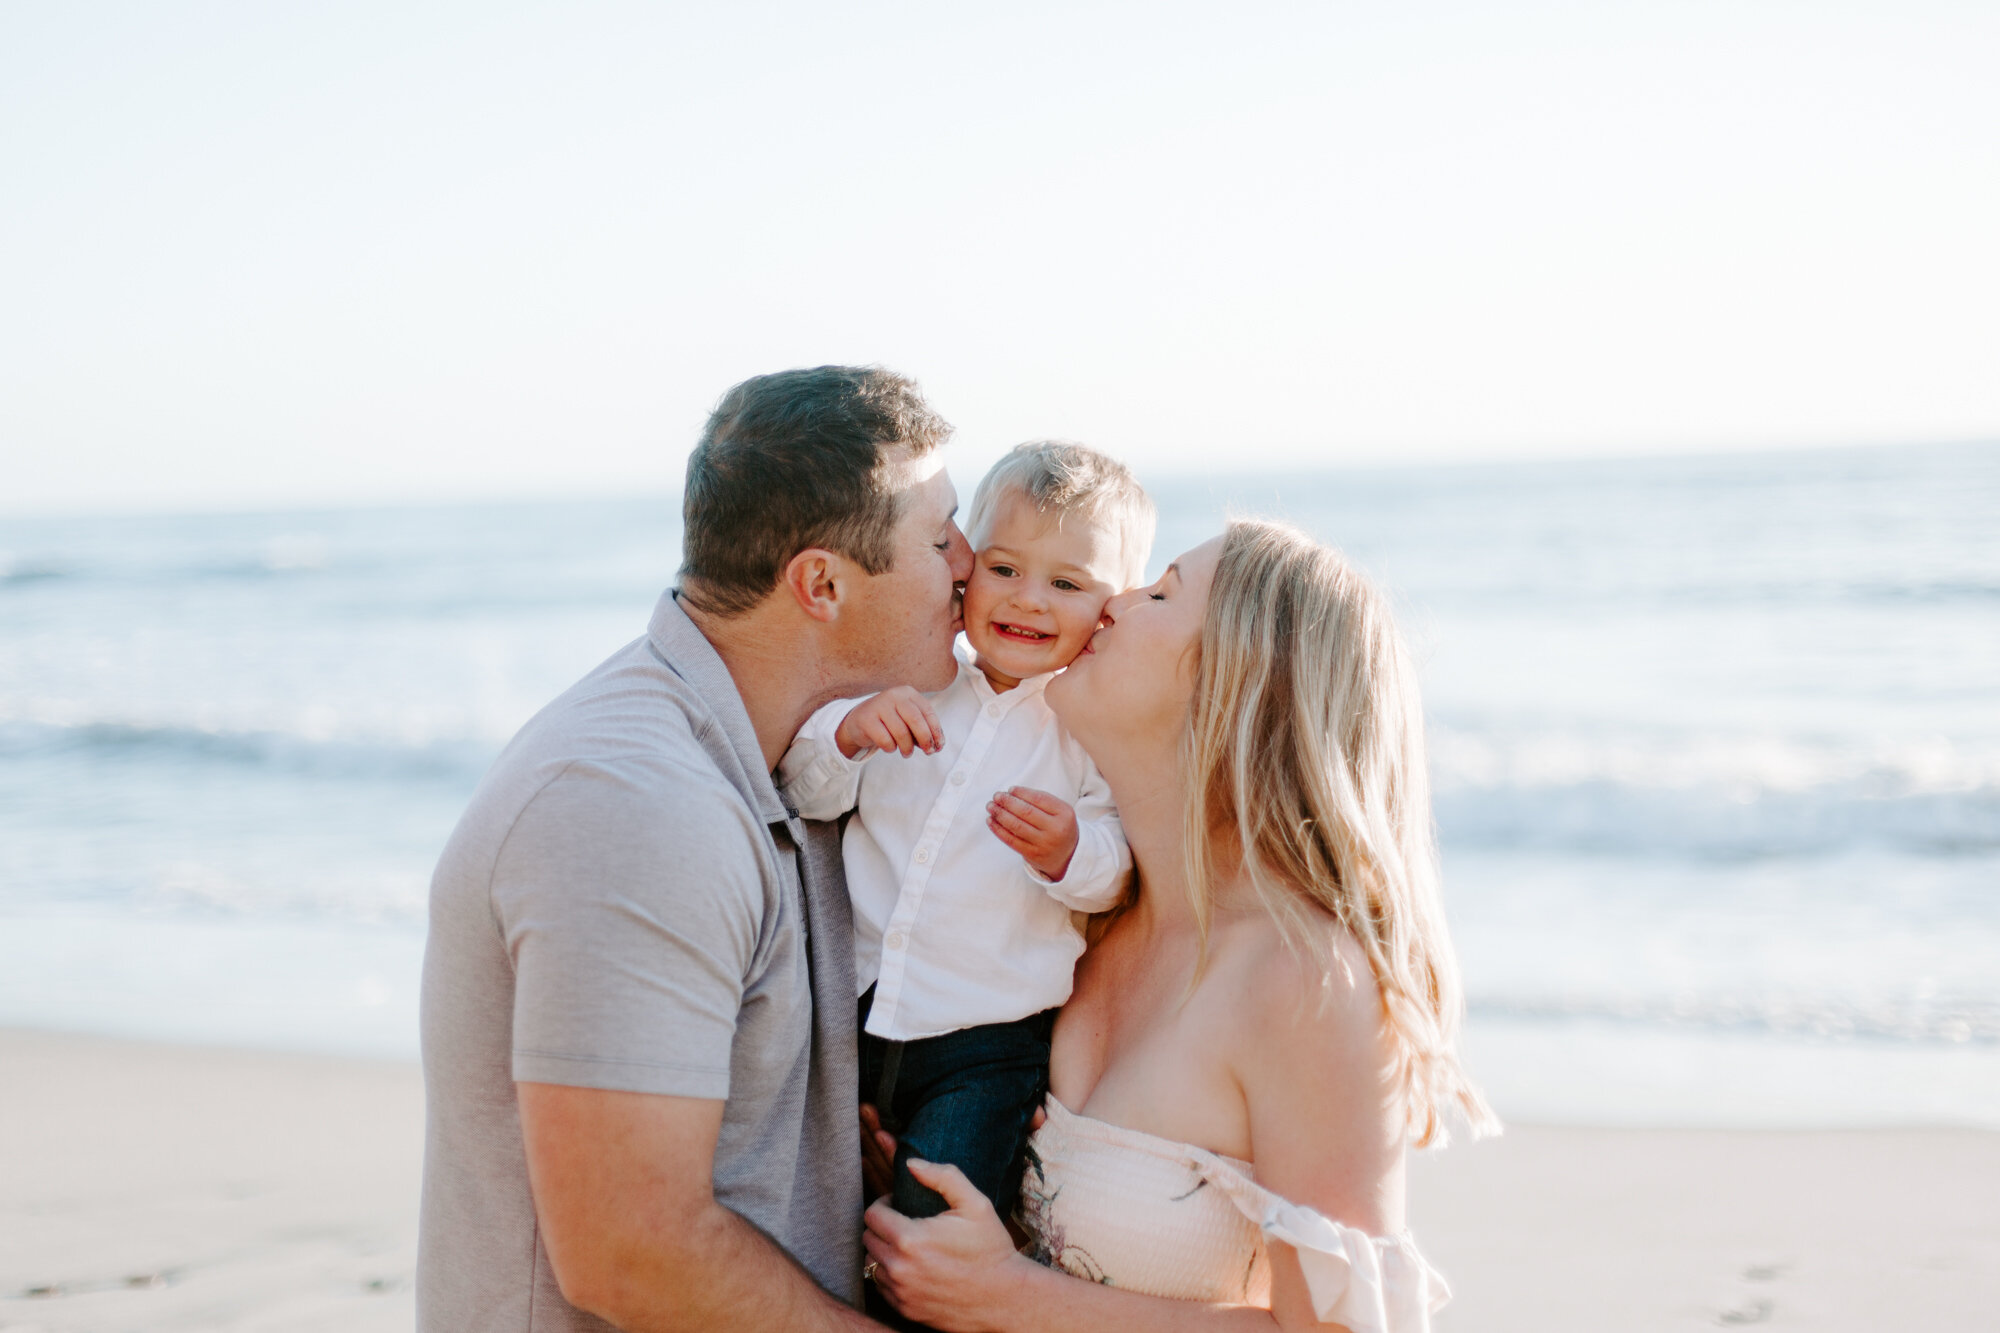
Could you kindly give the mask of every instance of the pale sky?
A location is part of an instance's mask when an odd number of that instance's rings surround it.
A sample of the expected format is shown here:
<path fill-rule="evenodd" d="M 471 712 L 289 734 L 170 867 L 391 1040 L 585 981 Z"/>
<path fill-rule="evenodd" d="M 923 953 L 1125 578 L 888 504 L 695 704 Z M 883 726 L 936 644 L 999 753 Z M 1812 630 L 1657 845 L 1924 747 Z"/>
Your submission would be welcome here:
<path fill-rule="evenodd" d="M 1148 473 L 1232 468 L 2000 437 L 2000 4 L 1938 1 L 1216 5 L 127 4 L 15 0 L 0 7 L 0 513 L 672 491 L 700 419 L 726 385 L 756 372 L 828 361 L 878 361 L 915 375 L 960 433 L 952 470 L 964 481 L 1009 443 L 1056 434 L 1108 448 Z"/>

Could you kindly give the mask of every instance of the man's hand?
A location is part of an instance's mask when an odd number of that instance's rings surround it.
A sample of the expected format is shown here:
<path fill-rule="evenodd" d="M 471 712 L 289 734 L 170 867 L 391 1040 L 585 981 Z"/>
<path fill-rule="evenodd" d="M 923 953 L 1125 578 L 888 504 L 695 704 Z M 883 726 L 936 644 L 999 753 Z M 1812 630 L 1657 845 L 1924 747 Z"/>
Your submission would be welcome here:
<path fill-rule="evenodd" d="M 897 1139 L 882 1127 L 879 1111 L 872 1103 L 863 1102 L 860 1107 L 859 1116 L 861 1124 L 864 1186 L 867 1196 L 872 1199 L 893 1193 L 894 1184 L 894 1159 L 897 1146 Z"/>
<path fill-rule="evenodd" d="M 624 1329 L 638 1331 L 797 1329 L 821 1333 L 880 1328 L 827 1294 L 771 1240 L 713 1198 L 713 1160 L 724 1105 L 723 1101 L 523 1082 L 516 1085 L 533 1202 L 543 1244 L 563 1295 L 573 1304 Z"/>
<path fill-rule="evenodd" d="M 1024 787 L 1015 787 L 995 795 L 987 808 L 989 826 L 1001 841 L 1024 857 L 1028 864 L 1052 881 L 1062 879 L 1078 844 L 1078 827 L 1073 807 L 1052 794 Z"/>
<path fill-rule="evenodd" d="M 897 686 L 873 696 L 851 709 L 836 729 L 834 740 L 844 758 L 853 759 L 863 750 L 893 750 L 906 757 L 918 750 L 934 755 L 944 745 L 944 732 L 926 697 L 909 686 Z"/>

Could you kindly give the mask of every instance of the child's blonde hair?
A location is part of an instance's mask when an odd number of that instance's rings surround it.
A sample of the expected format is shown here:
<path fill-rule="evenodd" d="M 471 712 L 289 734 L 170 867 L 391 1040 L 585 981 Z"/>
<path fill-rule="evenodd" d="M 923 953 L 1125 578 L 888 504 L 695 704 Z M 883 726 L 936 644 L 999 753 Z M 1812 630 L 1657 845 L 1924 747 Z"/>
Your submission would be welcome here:
<path fill-rule="evenodd" d="M 1205 944 L 1223 861 L 1240 853 L 1242 874 L 1289 941 L 1331 974 L 1330 940 L 1313 923 L 1330 915 L 1357 941 L 1369 961 L 1382 1001 L 1409 1132 L 1420 1146 L 1444 1138 L 1444 1111 L 1455 1107 L 1478 1133 L 1498 1125 L 1460 1063 L 1456 1048 L 1463 1003 L 1458 971 L 1443 912 L 1425 755 L 1423 717 L 1414 668 L 1383 596 L 1338 553 L 1281 524 L 1237 520 L 1227 529 L 1200 636 L 1194 700 L 1182 760 L 1188 790 L 1185 827 L 1190 893 Z"/>
<path fill-rule="evenodd" d="M 1141 584 L 1155 531 L 1156 515 L 1153 503 L 1127 466 L 1087 446 L 1068 441 L 1046 440 L 1019 444 L 1000 459 L 977 484 L 966 524 L 967 537 L 975 549 L 985 546 L 1001 498 L 1012 493 L 1029 499 L 1039 513 L 1053 514 L 1059 523 L 1064 516 L 1109 520 L 1119 530 L 1121 589 Z"/>

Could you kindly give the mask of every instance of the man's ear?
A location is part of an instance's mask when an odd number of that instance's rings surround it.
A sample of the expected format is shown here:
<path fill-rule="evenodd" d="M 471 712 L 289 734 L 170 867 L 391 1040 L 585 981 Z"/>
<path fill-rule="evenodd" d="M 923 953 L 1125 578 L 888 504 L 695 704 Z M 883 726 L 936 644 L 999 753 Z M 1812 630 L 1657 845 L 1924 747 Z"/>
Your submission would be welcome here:
<path fill-rule="evenodd" d="M 838 618 L 855 572 L 852 562 L 835 552 L 821 548 L 805 548 L 790 559 L 781 573 L 780 586 L 809 618 L 829 624 Z"/>

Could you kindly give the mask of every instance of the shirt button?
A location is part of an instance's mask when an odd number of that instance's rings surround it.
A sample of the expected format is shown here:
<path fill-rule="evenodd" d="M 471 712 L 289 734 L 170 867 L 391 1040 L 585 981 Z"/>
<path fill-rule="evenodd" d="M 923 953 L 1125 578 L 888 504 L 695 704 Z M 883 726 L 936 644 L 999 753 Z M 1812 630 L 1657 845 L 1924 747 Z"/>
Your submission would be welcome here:
<path fill-rule="evenodd" d="M 987 705 L 985 711 L 987 716 L 992 717 L 998 717 L 1001 711 L 1001 707 L 997 702 Z"/>
<path fill-rule="evenodd" d="M 927 864 L 930 859 L 930 850 L 927 848 L 919 848 L 915 854 L 915 859 L 918 864 Z"/>
<path fill-rule="evenodd" d="M 963 785 L 967 780 L 966 774 L 962 771 L 951 773 L 950 782 L 954 785 Z"/>
<path fill-rule="evenodd" d="M 887 949 L 899 951 L 905 947 L 907 939 L 904 933 L 900 931 L 893 931 L 886 938 L 884 942 Z"/>

